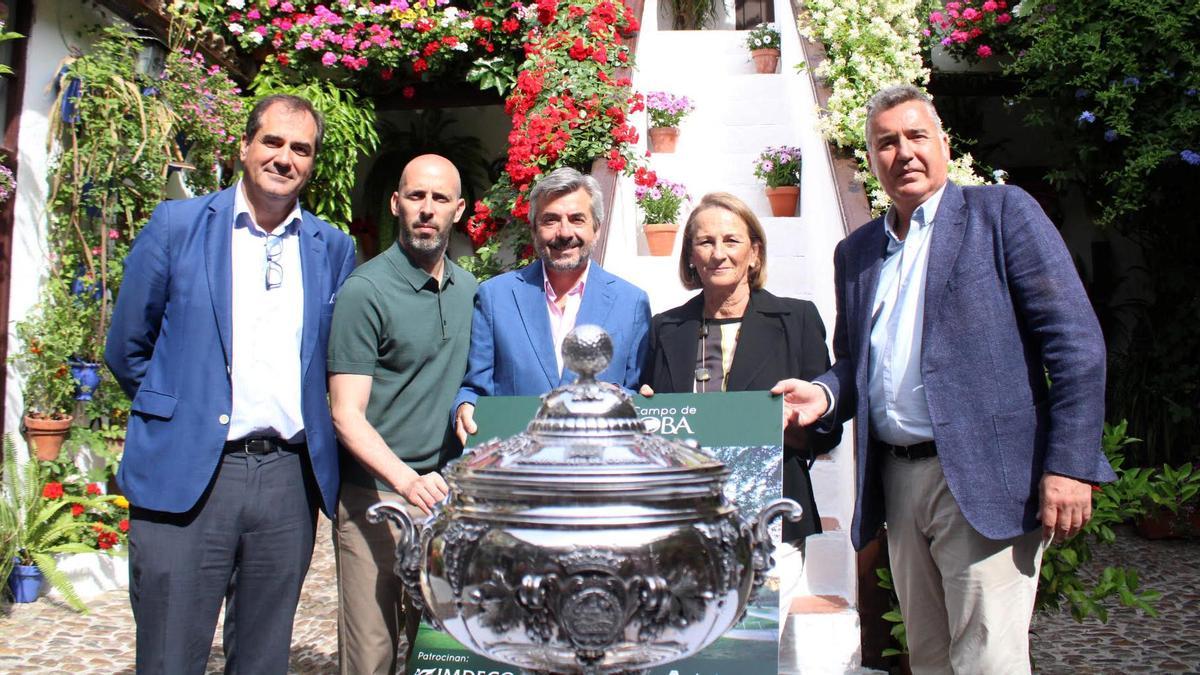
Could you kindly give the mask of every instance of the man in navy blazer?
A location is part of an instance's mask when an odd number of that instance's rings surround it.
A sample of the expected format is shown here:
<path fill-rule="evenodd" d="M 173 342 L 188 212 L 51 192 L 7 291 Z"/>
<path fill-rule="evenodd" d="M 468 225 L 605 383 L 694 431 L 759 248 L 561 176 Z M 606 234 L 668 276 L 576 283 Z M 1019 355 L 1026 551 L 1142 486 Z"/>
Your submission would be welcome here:
<path fill-rule="evenodd" d="M 130 548 L 130 598 L 137 626 L 138 673 L 204 673 L 221 602 L 228 592 L 224 637 L 226 672 L 286 673 L 294 613 L 312 554 L 317 506 L 331 514 L 338 486 L 338 457 L 327 400 L 325 355 L 335 293 L 354 266 L 354 247 L 349 237 L 299 207 L 298 195 L 311 174 L 323 131 L 320 115 L 304 98 L 273 95 L 258 102 L 249 117 L 240 155 L 245 174 L 235 187 L 197 198 L 160 204 L 136 240 L 127 259 L 107 341 L 105 361 L 133 403 L 117 481 L 131 503 Z"/>
<path fill-rule="evenodd" d="M 812 384 L 791 380 L 779 383 L 793 421 L 831 426 L 856 417 L 857 496 L 851 537 L 860 549 L 886 524 L 893 576 L 905 621 L 913 673 L 1029 673 L 1028 631 L 1044 545 L 1075 535 L 1091 517 L 1091 484 L 1116 478 L 1101 451 L 1106 354 L 1099 326 L 1062 239 L 1035 201 L 1025 192 L 1010 186 L 962 187 L 948 181 L 949 142 L 928 96 L 912 86 L 882 89 L 868 104 L 867 136 L 869 165 L 893 202 L 887 214 L 851 234 L 835 250 L 837 313 L 834 340 L 835 366 Z"/>
<path fill-rule="evenodd" d="M 537 396 L 574 380 L 576 375 L 562 366 L 561 342 L 574 325 L 593 324 L 603 327 L 612 338 L 614 350 L 610 364 L 597 378 L 633 390 L 639 386 L 642 365 L 647 353 L 650 310 L 646 292 L 608 272 L 590 260 L 590 253 L 604 215 L 599 186 L 595 179 L 565 166 L 550 173 L 537 183 L 530 192 L 530 215 L 533 243 L 540 259 L 525 267 L 482 282 L 476 294 L 467 374 L 454 404 L 455 430 L 465 447 L 468 435 L 477 432 L 472 413 L 479 396 Z"/>

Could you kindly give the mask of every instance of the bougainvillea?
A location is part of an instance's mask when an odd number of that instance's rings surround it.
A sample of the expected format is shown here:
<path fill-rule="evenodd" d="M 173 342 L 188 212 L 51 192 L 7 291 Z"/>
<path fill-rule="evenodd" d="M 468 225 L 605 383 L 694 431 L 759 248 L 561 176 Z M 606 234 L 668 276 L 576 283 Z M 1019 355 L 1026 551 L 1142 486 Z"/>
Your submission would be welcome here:
<path fill-rule="evenodd" d="M 1013 33 L 1008 28 L 1014 19 L 1007 0 L 951 0 L 942 8 L 929 13 L 927 27 L 921 32 L 932 44 L 936 43 L 953 56 L 971 62 L 989 58 L 996 54 L 1008 52 Z"/>
<path fill-rule="evenodd" d="M 538 0 L 532 11 L 524 14 L 524 50 L 527 58 L 517 73 L 516 83 L 506 101 L 505 110 L 513 118 L 503 176 L 476 206 L 466 230 L 476 248 L 483 247 L 509 222 L 524 222 L 528 215 L 527 192 L 538 177 L 561 165 L 586 169 L 596 159 L 606 160 L 607 167 L 616 172 L 631 172 L 634 167 L 631 146 L 639 136 L 628 116 L 644 107 L 642 96 L 631 91 L 631 80 L 619 71 L 633 64 L 629 49 L 621 43 L 621 34 L 637 29 L 637 20 L 622 0 L 583 0 L 561 5 L 555 0 Z M 528 237 L 523 228 L 514 228 L 514 250 L 521 250 Z M 493 261 L 492 251 L 484 251 L 483 261 Z M 486 274 L 495 270 L 486 267 L 478 270 Z"/>

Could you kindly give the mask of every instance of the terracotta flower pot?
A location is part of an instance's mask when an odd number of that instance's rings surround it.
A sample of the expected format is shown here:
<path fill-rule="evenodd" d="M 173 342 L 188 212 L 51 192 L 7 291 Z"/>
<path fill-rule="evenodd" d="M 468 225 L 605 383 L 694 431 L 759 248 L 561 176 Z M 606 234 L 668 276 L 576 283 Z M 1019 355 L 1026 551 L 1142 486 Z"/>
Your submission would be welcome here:
<path fill-rule="evenodd" d="M 797 214 L 800 191 L 799 186 L 783 186 L 774 188 L 766 188 L 765 193 L 770 203 L 773 217 L 792 217 Z"/>
<path fill-rule="evenodd" d="M 678 229 L 678 225 L 674 223 L 667 223 L 663 224 L 645 224 L 643 227 L 650 255 L 655 256 L 667 256 L 671 254 Z"/>
<path fill-rule="evenodd" d="M 651 127 L 648 132 L 650 151 L 653 153 L 675 153 L 677 141 L 679 134 L 679 129 L 675 127 Z"/>
<path fill-rule="evenodd" d="M 751 51 L 751 55 L 755 64 L 756 72 L 760 74 L 768 74 L 775 73 L 779 64 L 780 54 L 780 50 L 776 49 L 756 49 Z"/>
<path fill-rule="evenodd" d="M 63 443 L 68 435 L 73 418 L 68 415 L 61 419 L 37 417 L 26 415 L 24 421 L 27 437 L 32 446 L 38 459 L 44 461 L 52 461 L 57 459 Z"/>

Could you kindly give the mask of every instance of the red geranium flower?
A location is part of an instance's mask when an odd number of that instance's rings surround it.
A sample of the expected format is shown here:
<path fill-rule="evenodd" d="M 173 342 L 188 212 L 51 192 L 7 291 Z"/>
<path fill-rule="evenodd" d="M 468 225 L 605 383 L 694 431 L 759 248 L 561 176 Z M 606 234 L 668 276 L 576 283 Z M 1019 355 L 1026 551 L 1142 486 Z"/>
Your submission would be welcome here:
<path fill-rule="evenodd" d="M 415 94 L 415 88 L 412 86 L 405 86 L 402 90 L 402 94 L 405 99 L 410 99 L 414 98 Z"/>
<path fill-rule="evenodd" d="M 93 482 L 87 485 L 85 490 L 87 495 L 98 495 L 102 494 L 101 486 L 97 483 Z"/>
<path fill-rule="evenodd" d="M 501 27 L 504 32 L 509 33 L 515 33 L 519 28 L 519 22 L 513 18 L 506 18 L 501 23 Z"/>
<path fill-rule="evenodd" d="M 71 508 L 72 516 L 74 517 L 78 517 L 84 513 L 85 509 L 84 505 L 78 504 L 72 504 Z"/>
<path fill-rule="evenodd" d="M 45 484 L 42 494 L 44 498 L 51 499 L 57 499 L 62 497 L 64 493 L 62 484 L 58 482 L 49 482 Z"/>
<path fill-rule="evenodd" d="M 576 38 L 572 46 L 568 51 L 569 56 L 577 61 L 581 61 L 585 60 L 589 57 L 591 50 L 583 43 L 582 38 Z"/>
<path fill-rule="evenodd" d="M 537 0 L 537 14 L 538 20 L 542 25 L 547 26 L 553 21 L 557 10 L 557 0 Z"/>
<path fill-rule="evenodd" d="M 478 16 L 473 19 L 473 25 L 475 30 L 481 32 L 488 32 L 492 31 L 494 27 L 494 23 L 492 20 L 485 17 Z"/>
<path fill-rule="evenodd" d="M 128 532 L 129 528 L 129 519 L 121 519 L 118 524 L 118 529 L 122 532 Z"/>

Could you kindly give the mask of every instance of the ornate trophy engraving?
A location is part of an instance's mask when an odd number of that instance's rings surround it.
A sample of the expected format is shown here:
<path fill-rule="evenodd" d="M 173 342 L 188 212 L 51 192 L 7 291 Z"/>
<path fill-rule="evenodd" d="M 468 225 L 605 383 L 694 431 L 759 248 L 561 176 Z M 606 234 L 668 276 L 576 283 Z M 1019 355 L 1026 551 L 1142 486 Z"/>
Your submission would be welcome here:
<path fill-rule="evenodd" d="M 776 500 L 749 522 L 721 492 L 729 472 L 721 462 L 694 447 L 649 434 L 623 389 L 595 379 L 612 357 L 610 336 L 596 326 L 578 326 L 563 342 L 564 361 L 580 380 L 544 395 L 540 410 L 522 435 L 485 442 L 456 462 L 445 473 L 451 496 L 420 528 L 398 503 L 384 502 L 370 508 L 372 522 L 393 521 L 401 530 L 396 572 L 423 607 L 427 620 L 477 653 L 534 672 L 601 674 L 638 671 L 693 655 L 737 623 L 774 562 L 767 523 L 780 516 L 799 520 L 801 509 L 793 500 Z"/>

